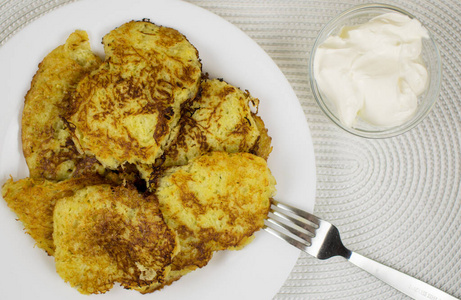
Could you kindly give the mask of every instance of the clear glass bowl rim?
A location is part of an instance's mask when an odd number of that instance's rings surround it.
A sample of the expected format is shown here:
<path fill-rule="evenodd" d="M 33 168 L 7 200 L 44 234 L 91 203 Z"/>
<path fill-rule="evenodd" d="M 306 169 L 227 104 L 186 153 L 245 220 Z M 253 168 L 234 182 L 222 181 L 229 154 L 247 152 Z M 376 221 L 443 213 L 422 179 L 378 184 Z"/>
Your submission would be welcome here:
<path fill-rule="evenodd" d="M 310 54 L 309 63 L 309 79 L 312 92 L 317 103 L 328 118 L 342 129 L 354 135 L 367 138 L 377 139 L 393 137 L 404 133 L 418 125 L 429 113 L 435 104 L 439 94 L 440 90 L 442 74 L 441 58 L 439 50 L 437 45 L 430 30 L 421 22 L 424 27 L 428 30 L 430 42 L 436 54 L 436 61 L 435 78 L 430 79 L 435 81 L 435 89 L 432 94 L 435 95 L 430 99 L 431 103 L 416 117 L 414 117 L 407 122 L 401 125 L 374 131 L 362 130 L 352 127 L 345 126 L 331 111 L 324 102 L 315 80 L 314 75 L 313 67 L 316 49 L 330 33 L 332 29 L 339 28 L 335 24 L 342 19 L 358 12 L 369 10 L 386 10 L 398 12 L 408 16 L 413 19 L 417 19 L 414 15 L 405 10 L 395 6 L 381 3 L 371 3 L 358 5 L 344 11 L 335 16 L 333 19 L 326 23 L 319 33 L 315 41 Z"/>

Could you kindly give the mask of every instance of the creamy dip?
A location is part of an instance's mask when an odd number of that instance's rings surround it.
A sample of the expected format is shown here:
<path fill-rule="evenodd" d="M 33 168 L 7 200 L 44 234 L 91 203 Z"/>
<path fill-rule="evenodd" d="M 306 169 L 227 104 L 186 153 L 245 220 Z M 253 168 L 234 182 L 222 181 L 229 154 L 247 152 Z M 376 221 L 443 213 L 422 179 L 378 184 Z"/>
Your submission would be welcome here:
<path fill-rule="evenodd" d="M 394 126 L 402 124 L 415 113 L 417 106 L 417 97 L 425 91 L 428 79 L 428 73 L 421 59 L 422 38 L 428 38 L 428 32 L 419 21 L 399 13 L 387 13 L 378 16 L 363 24 L 356 26 L 343 27 L 338 36 L 330 36 L 317 49 L 314 60 L 314 75 L 320 91 L 336 106 L 339 118 L 344 125 L 352 127 L 358 116 L 365 121 L 371 124 L 381 126 Z"/>

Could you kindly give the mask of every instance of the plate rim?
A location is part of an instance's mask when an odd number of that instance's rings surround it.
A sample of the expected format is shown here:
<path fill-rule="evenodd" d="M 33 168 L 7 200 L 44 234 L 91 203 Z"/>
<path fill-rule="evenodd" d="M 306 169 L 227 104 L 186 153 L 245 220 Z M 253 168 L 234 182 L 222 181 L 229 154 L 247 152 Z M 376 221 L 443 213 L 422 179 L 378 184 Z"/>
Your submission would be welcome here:
<path fill-rule="evenodd" d="M 190 3 L 179 0 L 157 0 L 155 1 L 151 1 L 151 3 L 176 6 L 176 8 L 185 7 L 192 10 L 199 11 L 203 14 L 207 15 L 206 18 L 210 18 L 215 20 L 219 20 L 227 30 L 238 31 L 241 37 L 246 39 L 246 43 L 253 44 L 252 47 L 256 47 L 254 51 L 258 52 L 266 56 L 273 65 L 272 68 L 276 68 L 283 78 L 285 87 L 288 86 L 287 95 L 288 99 L 296 99 L 296 103 L 291 104 L 297 106 L 298 119 L 302 116 L 304 123 L 303 133 L 307 130 L 308 136 L 306 136 L 308 146 L 310 147 L 310 153 L 306 153 L 307 159 L 311 165 L 313 176 L 313 180 L 311 177 L 310 187 L 311 197 L 313 189 L 313 202 L 310 210 L 313 210 L 313 206 L 315 203 L 316 178 L 314 152 L 312 140 L 305 115 L 293 89 L 285 76 L 272 59 L 260 46 L 240 29 L 226 20 L 215 14 L 205 9 Z M 62 11 L 69 11 L 73 7 L 79 6 L 83 3 L 89 4 L 91 0 L 82 0 L 74 2 L 69 2 L 46 12 L 38 18 L 34 19 L 25 26 L 12 35 L 4 44 L 0 46 L 0 55 L 4 49 L 9 47 L 8 45 L 12 44 L 26 32 L 31 30 L 34 25 L 38 24 L 47 18 L 51 18 Z M 0 132 L 0 137 L 1 153 L 3 154 L 4 149 L 3 147 L 4 143 L 7 138 L 3 132 Z M 144 0 L 135 0 L 134 3 L 139 5 L 147 2 Z M 296 259 L 299 254 L 298 250 L 294 250 L 290 249 L 287 253 L 298 253 Z M 110 0 L 93 0 L 92 2 L 102 3 Z M 19 114 L 22 110 L 22 102 L 15 104 L 19 106 Z M 6 178 L 0 178 L 0 182 L 2 185 Z M 3 168 L 1 164 L 3 159 L 0 159 L 0 171 Z M 4 123 L 0 123 L 0 128 L 3 128 Z M 159 298 L 160 293 L 153 293 Z M 4 208 L 8 209 L 3 201 L 2 200 Z M 271 157 L 269 159 L 269 165 L 272 162 Z M 277 291 L 282 285 L 281 283 L 277 288 Z M 12 129 L 19 130 L 19 123 L 18 127 Z M 290 270 L 293 268 L 294 264 L 290 266 Z M 262 235 L 258 233 L 257 238 L 261 239 L 258 237 Z M 117 2 L 124 2 L 121 0 L 116 0 Z M 35 249 L 32 249 L 36 252 L 40 252 Z M 18 106 L 13 110 L 18 110 Z M 31 244 L 29 240 L 26 244 Z M 277 243 L 277 241 L 272 241 L 273 243 Z M 0 106 L 2 106 L 2 102 L 0 102 Z M 306 146 L 301 144 L 298 146 Z M 63 285 L 67 289 L 69 287 Z M 133 294 L 137 292 L 129 292 Z M 32 71 L 35 73 L 36 69 Z M 6 125 L 11 126 L 11 124 L 7 124 Z M 8 170 L 12 172 L 15 170 Z M 111 295 L 109 293 L 105 295 Z M 20 157 L 22 154 L 21 150 Z M 295 146 L 297 146 L 295 141 Z"/>

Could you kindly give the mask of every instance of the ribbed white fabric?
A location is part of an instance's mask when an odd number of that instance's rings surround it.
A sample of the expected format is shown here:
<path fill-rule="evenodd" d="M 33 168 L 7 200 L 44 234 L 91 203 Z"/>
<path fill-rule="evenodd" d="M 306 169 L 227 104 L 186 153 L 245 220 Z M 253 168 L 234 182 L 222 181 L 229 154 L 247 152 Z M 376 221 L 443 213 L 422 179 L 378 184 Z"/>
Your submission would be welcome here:
<path fill-rule="evenodd" d="M 288 0 L 229 1 L 225 0 L 189 0 L 193 3 L 219 15 L 241 29 L 258 43 L 275 61 L 288 79 L 297 94 L 309 124 L 316 152 L 317 182 L 316 214 L 338 226 L 345 244 L 351 249 L 429 283 L 457 297 L 461 297 L 461 67 L 461 2 L 454 0 L 425 1 L 421 0 L 379 1 L 398 6 L 413 13 L 432 31 L 439 46 L 443 62 L 443 81 L 439 99 L 431 114 L 417 127 L 404 135 L 384 140 L 370 140 L 358 138 L 339 129 L 325 117 L 314 101 L 309 85 L 308 60 L 312 45 L 319 31 L 327 21 L 343 10 L 365 2 L 360 0 Z M 291 273 L 275 298 L 280 299 L 406 299 L 403 295 L 340 258 L 321 261 L 302 253 Z M 70 1 L 66 0 L 0 0 L 0 45 L 29 22 Z"/>

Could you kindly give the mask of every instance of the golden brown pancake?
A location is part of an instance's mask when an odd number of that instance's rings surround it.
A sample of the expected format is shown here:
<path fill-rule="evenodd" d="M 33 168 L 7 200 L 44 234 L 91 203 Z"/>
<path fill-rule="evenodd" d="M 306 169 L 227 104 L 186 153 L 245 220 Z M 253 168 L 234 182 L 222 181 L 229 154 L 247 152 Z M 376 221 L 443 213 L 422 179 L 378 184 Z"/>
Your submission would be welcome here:
<path fill-rule="evenodd" d="M 153 195 L 142 195 L 133 187 L 115 187 L 108 185 L 96 185 L 81 189 L 72 196 L 58 200 L 54 210 L 54 231 L 53 236 L 56 247 L 55 253 L 56 269 L 60 276 L 83 294 L 103 293 L 109 290 L 116 282 L 120 282 L 125 288 L 134 289 L 144 292 L 149 288 L 161 285 L 170 268 L 168 266 L 178 250 L 178 245 L 175 233 L 167 227 L 158 208 L 158 203 Z"/>
<path fill-rule="evenodd" d="M 98 70 L 94 71 L 80 82 L 74 95 L 68 118 L 76 145 L 81 153 L 93 155 L 107 168 L 114 169 L 125 163 L 140 164 L 152 164 L 162 154 L 165 144 L 172 138 L 171 134 L 179 119 L 181 104 L 195 97 L 199 89 L 201 73 L 201 66 L 197 51 L 182 34 L 173 29 L 156 25 L 145 21 L 132 21 L 113 30 L 102 39 L 106 55 L 105 61 Z"/>
<path fill-rule="evenodd" d="M 52 180 L 61 180 L 87 173 L 103 172 L 102 167 L 94 158 L 79 154 L 65 128 L 65 122 L 61 119 L 68 105 L 69 95 L 74 91 L 78 82 L 87 74 L 99 66 L 102 61 L 91 52 L 87 34 L 83 31 L 77 30 L 69 36 L 65 44 L 58 47 L 48 54 L 40 64 L 39 68 L 32 81 L 30 89 L 26 95 L 22 119 L 22 141 L 24 155 L 30 172 L 30 176 L 36 178 L 44 178 Z"/>
<path fill-rule="evenodd" d="M 170 283 L 188 272 L 206 265 L 215 251 L 227 249 L 239 249 L 251 241 L 253 237 L 253 233 L 262 227 L 270 206 L 270 198 L 275 194 L 275 181 L 264 159 L 249 153 L 240 153 L 212 152 L 196 158 L 187 165 L 170 168 L 159 178 L 156 191 L 162 213 L 169 227 L 176 231 L 180 240 L 181 250 L 173 260 L 171 268 L 171 272 L 167 278 L 166 283 Z"/>
<path fill-rule="evenodd" d="M 19 219 L 23 224 L 27 233 L 36 241 L 36 245 L 46 251 L 49 255 L 53 255 L 55 249 L 52 236 L 53 232 L 53 210 L 57 200 L 61 198 L 70 196 L 78 190 L 88 185 L 102 183 L 102 178 L 87 176 L 89 177 L 65 180 L 58 183 L 39 178 L 29 178 L 21 179 L 15 182 L 11 178 L 2 186 L 2 195 L 10 208 L 15 212 Z"/>
<path fill-rule="evenodd" d="M 212 151 L 225 151 L 230 153 L 241 152 L 248 152 L 255 144 L 260 134 L 250 109 L 250 104 L 257 105 L 258 101 L 249 94 L 233 86 L 222 80 L 214 79 L 204 79 L 201 83 L 201 95 L 184 108 L 179 125 L 179 132 L 177 136 L 166 149 L 164 166 L 183 165 L 188 163 L 188 161 L 204 153 Z"/>

